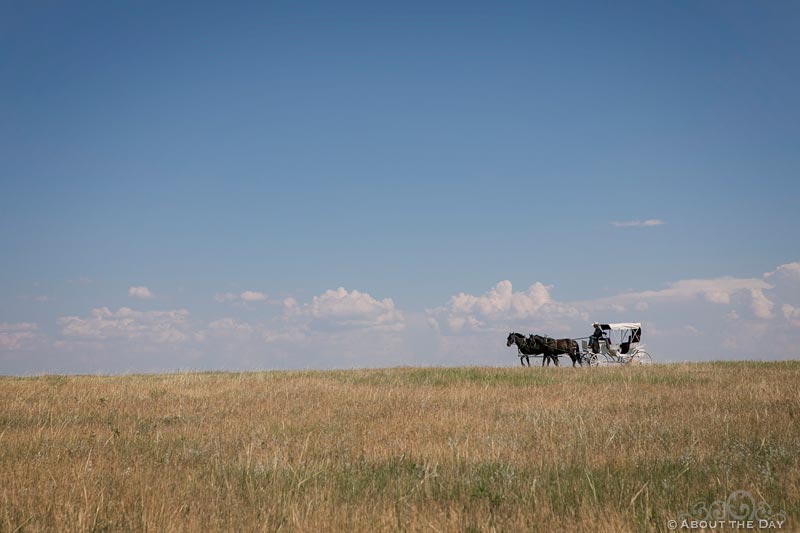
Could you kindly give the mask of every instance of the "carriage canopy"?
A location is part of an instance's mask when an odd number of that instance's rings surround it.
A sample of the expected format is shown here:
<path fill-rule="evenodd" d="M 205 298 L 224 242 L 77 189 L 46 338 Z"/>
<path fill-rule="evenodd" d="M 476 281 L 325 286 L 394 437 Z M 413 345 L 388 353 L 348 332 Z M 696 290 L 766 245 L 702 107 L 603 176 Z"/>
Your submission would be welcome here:
<path fill-rule="evenodd" d="M 601 324 L 600 327 L 604 330 L 611 330 L 615 331 L 622 330 L 634 330 L 641 329 L 641 323 L 611 323 L 607 324 Z"/>
<path fill-rule="evenodd" d="M 606 324 L 599 324 L 601 329 L 609 332 L 608 335 L 615 343 L 637 343 L 641 342 L 642 332 L 641 327 L 641 323 L 608 323 Z M 612 335 L 611 332 L 617 332 Z"/>

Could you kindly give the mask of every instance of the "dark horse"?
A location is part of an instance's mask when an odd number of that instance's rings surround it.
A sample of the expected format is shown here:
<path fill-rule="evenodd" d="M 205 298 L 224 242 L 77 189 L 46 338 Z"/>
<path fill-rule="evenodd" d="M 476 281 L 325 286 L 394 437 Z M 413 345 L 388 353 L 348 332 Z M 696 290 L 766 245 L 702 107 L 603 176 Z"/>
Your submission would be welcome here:
<path fill-rule="evenodd" d="M 525 361 L 530 368 L 530 356 L 542 355 L 543 359 L 542 366 L 545 366 L 545 361 L 549 365 L 551 357 L 554 361 L 556 366 L 558 366 L 558 358 L 552 354 L 550 350 L 545 353 L 545 347 L 534 341 L 532 337 L 529 339 L 523 335 L 512 331 L 507 338 L 507 347 L 516 344 L 521 365 L 525 367 Z"/>
<path fill-rule="evenodd" d="M 545 336 L 535 335 L 531 335 L 529 342 L 535 345 L 535 347 L 551 357 L 555 361 L 557 366 L 558 356 L 564 354 L 568 355 L 571 359 L 574 367 L 578 364 L 582 365 L 578 344 L 575 340 L 567 338 L 561 339 L 556 339 Z"/>

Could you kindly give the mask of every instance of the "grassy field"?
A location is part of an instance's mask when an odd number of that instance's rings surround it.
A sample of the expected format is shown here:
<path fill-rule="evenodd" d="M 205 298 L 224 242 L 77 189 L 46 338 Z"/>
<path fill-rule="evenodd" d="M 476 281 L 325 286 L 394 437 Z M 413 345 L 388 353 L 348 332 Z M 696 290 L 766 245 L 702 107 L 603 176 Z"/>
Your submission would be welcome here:
<path fill-rule="evenodd" d="M 787 514 L 783 530 L 800 530 L 800 362 L 775 363 L 721 363 L 604 369 L 436 368 L 310 372 L 186 373 L 168 375 L 0 377 L 0 531 L 202 530 L 265 531 L 391 530 L 460 531 L 666 531 L 668 522 L 700 500 L 708 504 L 743 489 Z"/>

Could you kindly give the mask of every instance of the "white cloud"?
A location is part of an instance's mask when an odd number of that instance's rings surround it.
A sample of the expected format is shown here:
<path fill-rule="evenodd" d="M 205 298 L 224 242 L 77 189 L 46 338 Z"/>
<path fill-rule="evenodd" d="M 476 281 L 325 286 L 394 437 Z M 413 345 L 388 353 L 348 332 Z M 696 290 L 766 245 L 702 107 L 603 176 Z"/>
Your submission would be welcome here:
<path fill-rule="evenodd" d="M 4 322 L 0 324 L 0 350 L 18 350 L 27 347 L 38 338 L 38 324 L 32 323 L 8 323 Z"/>
<path fill-rule="evenodd" d="M 794 306 L 790 304 L 784 304 L 781 309 L 784 317 L 789 321 L 792 326 L 796 327 L 800 327 L 800 308 Z"/>
<path fill-rule="evenodd" d="M 666 224 L 663 220 L 657 219 L 648 219 L 646 220 L 618 221 L 611 222 L 611 225 L 615 227 L 650 227 L 662 225 Z"/>
<path fill-rule="evenodd" d="M 543 306 L 552 302 L 548 287 L 538 282 L 530 286 L 527 291 L 514 293 L 512 283 L 506 279 L 499 282 L 483 296 L 474 296 L 469 294 L 461 293 L 451 298 L 449 305 L 450 309 L 454 314 L 471 315 L 477 315 L 488 318 L 508 315 L 512 317 L 522 318 L 532 316 Z"/>
<path fill-rule="evenodd" d="M 210 330 L 224 332 L 235 331 L 249 333 L 253 331 L 253 326 L 245 322 L 238 321 L 232 318 L 223 318 L 210 322 L 207 326 Z"/>
<path fill-rule="evenodd" d="M 208 338 L 232 341 L 238 343 L 250 341 L 261 341 L 268 343 L 283 341 L 292 342 L 299 341 L 306 338 L 305 327 L 291 324 L 249 323 L 230 318 L 224 318 L 207 323 L 206 330 Z"/>
<path fill-rule="evenodd" d="M 306 317 L 318 322 L 340 327 L 359 328 L 376 328 L 403 329 L 404 321 L 402 312 L 396 309 L 393 301 L 390 297 L 379 301 L 369 294 L 354 290 L 349 292 L 342 287 L 335 290 L 327 290 L 319 296 L 315 296 L 310 303 L 299 306 L 293 298 L 287 298 L 284 302 L 286 316 L 297 316 Z"/>
<path fill-rule="evenodd" d="M 646 310 L 638 306 L 643 303 L 648 305 L 660 302 L 688 302 L 699 299 L 711 303 L 723 305 L 731 305 L 736 297 L 749 302 L 749 307 L 754 316 L 760 319 L 769 319 L 773 317 L 772 310 L 775 304 L 766 296 L 765 291 L 775 288 L 763 279 L 753 278 L 744 278 L 722 277 L 720 278 L 682 280 L 668 284 L 666 289 L 624 293 L 614 297 L 598 300 L 598 302 L 620 302 L 637 301 L 637 309 Z"/>
<path fill-rule="evenodd" d="M 229 302 L 253 303 L 257 302 L 266 301 L 269 297 L 264 293 L 259 291 L 248 290 L 238 293 L 229 292 L 216 294 L 214 298 L 219 303 Z"/>
<path fill-rule="evenodd" d="M 306 368 L 378 366 L 412 364 L 514 364 L 513 351 L 505 346 L 507 331 L 536 332 L 561 337 L 581 337 L 591 333 L 590 321 L 643 321 L 644 339 L 657 361 L 800 357 L 800 263 L 786 263 L 760 276 L 678 280 L 652 290 L 631 291 L 585 301 L 560 301 L 553 287 L 540 282 L 515 290 L 510 281 L 504 279 L 476 294 L 457 292 L 433 310 L 401 312 L 391 298 L 377 298 L 364 292 L 342 288 L 324 291 L 303 301 L 289 296 L 281 301 L 254 290 L 215 295 L 218 300 L 242 307 L 261 302 L 275 302 L 275 308 L 266 307 L 260 320 L 243 321 L 237 315 L 194 322 L 186 310 L 138 311 L 126 307 L 113 311 L 103 306 L 83 316 L 64 316 L 58 320 L 61 335 L 48 344 L 35 323 L 0 324 L 0 346 L 4 360 L 18 357 L 17 368 L 73 370 L 158 370 L 180 368 Z M 39 359 L 32 358 L 40 346 L 54 351 Z"/>
<path fill-rule="evenodd" d="M 774 287 L 762 279 L 754 278 L 744 278 L 722 277 L 721 278 L 680 280 L 669 284 L 665 289 L 623 293 L 614 297 L 598 300 L 598 302 L 605 302 L 609 301 L 622 302 L 636 301 L 636 304 L 661 301 L 685 301 L 700 298 L 708 302 L 720 304 L 730 304 L 732 295 L 738 294 L 748 294 L 755 300 L 760 300 L 759 307 L 762 311 L 765 305 L 763 291 Z"/>
<path fill-rule="evenodd" d="M 391 298 L 379 300 L 366 293 L 357 290 L 349 291 L 343 288 L 333 290 L 327 290 L 306 303 L 300 303 L 293 297 L 286 297 L 283 302 L 283 312 L 280 316 L 261 322 L 244 322 L 231 318 L 225 318 L 209 322 L 204 329 L 207 338 L 216 341 L 223 351 L 229 351 L 234 347 L 253 353 L 263 352 L 265 343 L 271 346 L 269 352 L 274 355 L 279 353 L 288 358 L 299 356 L 298 362 L 307 360 L 308 346 L 314 346 L 317 352 L 323 347 L 327 357 L 334 357 L 338 349 L 342 357 L 355 353 L 374 353 L 375 347 L 363 342 L 363 334 L 367 332 L 380 342 L 389 342 L 393 336 L 404 330 L 405 324 L 402 312 L 397 310 Z M 221 301 L 242 301 L 241 294 L 217 295 Z"/>
<path fill-rule="evenodd" d="M 193 339 L 198 339 L 202 336 L 193 332 L 189 323 L 189 312 L 185 310 L 149 311 L 137 311 L 123 306 L 115 312 L 105 307 L 93 309 L 90 317 L 65 316 L 58 319 L 58 323 L 62 328 L 62 334 L 71 338 L 105 340 L 138 340 L 156 343 L 178 343 Z"/>
<path fill-rule="evenodd" d="M 297 300 L 293 297 L 287 297 L 283 302 L 284 308 L 285 310 L 293 312 L 299 307 L 298 304 Z"/>
<path fill-rule="evenodd" d="M 787 263 L 761 277 L 745 278 L 726 277 L 677 280 L 660 289 L 623 292 L 613 296 L 574 302 L 561 302 L 554 297 L 549 286 L 537 282 L 525 291 L 515 293 L 509 280 L 501 281 L 481 296 L 461 293 L 451 297 L 446 305 L 427 311 L 428 322 L 444 350 L 455 350 L 469 357 L 496 352 L 498 335 L 508 331 L 541 332 L 556 336 L 580 337 L 590 332 L 589 321 L 640 321 L 644 323 L 645 338 L 656 339 L 654 350 L 665 354 L 663 359 L 682 360 L 718 358 L 746 358 L 799 356 L 800 337 L 796 328 L 800 327 L 800 263 Z M 765 354 L 763 348 L 766 335 L 774 346 L 776 355 Z M 457 341 L 454 336 L 462 337 L 465 341 Z"/>
<path fill-rule="evenodd" d="M 207 326 L 208 333 L 215 337 L 245 339 L 249 339 L 256 328 L 249 323 L 238 321 L 232 318 L 224 318 L 210 322 Z"/>
<path fill-rule="evenodd" d="M 534 283 L 526 291 L 514 292 L 511 281 L 504 280 L 499 282 L 483 295 L 479 296 L 463 293 L 453 296 L 445 306 L 428 310 L 429 318 L 437 321 L 437 328 L 444 326 L 451 332 L 471 331 L 508 328 L 511 323 L 532 319 L 549 320 L 566 317 L 575 317 L 581 313 L 573 306 L 555 302 L 549 294 L 549 287 L 539 282 Z"/>
<path fill-rule="evenodd" d="M 286 343 L 299 343 L 308 339 L 308 333 L 301 328 L 289 328 L 291 329 L 279 330 L 266 330 L 261 333 L 264 342 L 269 343 L 285 342 Z"/>
<path fill-rule="evenodd" d="M 305 302 L 300 302 L 294 297 L 284 298 L 282 314 L 262 321 L 244 322 L 229 317 L 208 323 L 204 329 L 208 343 L 205 350 L 212 349 L 222 357 L 228 357 L 257 366 L 259 361 L 268 361 L 272 368 L 345 367 L 379 366 L 402 363 L 407 360 L 397 352 L 403 348 L 406 337 L 406 323 L 403 313 L 397 309 L 391 298 L 379 299 L 364 292 L 339 288 L 335 290 L 327 290 Z"/>
<path fill-rule="evenodd" d="M 763 319 L 769 319 L 773 317 L 772 308 L 774 307 L 774 303 L 767 298 L 762 290 L 756 289 L 751 289 L 750 294 L 752 299 L 751 304 L 751 308 L 756 317 Z"/>
<path fill-rule="evenodd" d="M 685 325 L 683 329 L 684 332 L 688 335 L 692 336 L 696 336 L 700 335 L 700 331 L 694 326 L 690 325 Z"/>
<path fill-rule="evenodd" d="M 144 299 L 152 299 L 156 296 L 150 291 L 148 287 L 144 286 L 131 286 L 128 290 L 128 295 L 135 298 Z"/>
<path fill-rule="evenodd" d="M 800 281 L 800 262 L 793 262 L 791 263 L 783 264 L 779 266 L 773 271 L 765 273 L 764 277 L 769 279 L 774 277 L 778 278 L 781 277 L 796 281 Z"/>
<path fill-rule="evenodd" d="M 247 302 L 254 302 L 263 301 L 267 299 L 266 294 L 256 291 L 244 291 L 239 295 L 242 301 Z"/>

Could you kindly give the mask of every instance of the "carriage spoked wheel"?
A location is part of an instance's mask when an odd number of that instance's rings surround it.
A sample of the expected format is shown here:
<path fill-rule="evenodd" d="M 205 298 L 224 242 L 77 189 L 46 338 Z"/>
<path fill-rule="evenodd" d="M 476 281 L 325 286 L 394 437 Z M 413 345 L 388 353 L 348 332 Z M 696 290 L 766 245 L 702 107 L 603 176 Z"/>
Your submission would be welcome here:
<path fill-rule="evenodd" d="M 591 353 L 588 355 L 589 365 L 591 367 L 604 367 L 608 365 L 608 362 L 606 358 L 603 354 Z"/>
<path fill-rule="evenodd" d="M 638 350 L 634 356 L 631 364 L 638 365 L 652 365 L 652 358 L 649 353 L 643 350 Z"/>

